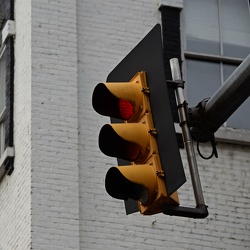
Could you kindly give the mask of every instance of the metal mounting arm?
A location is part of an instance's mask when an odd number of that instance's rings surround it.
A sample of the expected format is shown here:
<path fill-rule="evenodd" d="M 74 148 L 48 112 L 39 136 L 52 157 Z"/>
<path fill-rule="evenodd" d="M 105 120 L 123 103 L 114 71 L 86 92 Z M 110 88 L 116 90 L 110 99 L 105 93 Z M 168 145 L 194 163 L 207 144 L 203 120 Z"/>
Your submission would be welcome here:
<path fill-rule="evenodd" d="M 191 134 L 200 141 L 208 141 L 211 134 L 215 133 L 223 124 L 240 106 L 250 95 L 250 53 L 245 59 L 238 67 L 234 72 L 218 90 L 214 93 L 212 97 L 203 100 L 195 107 L 189 108 L 189 114 L 192 128 L 191 129 Z"/>

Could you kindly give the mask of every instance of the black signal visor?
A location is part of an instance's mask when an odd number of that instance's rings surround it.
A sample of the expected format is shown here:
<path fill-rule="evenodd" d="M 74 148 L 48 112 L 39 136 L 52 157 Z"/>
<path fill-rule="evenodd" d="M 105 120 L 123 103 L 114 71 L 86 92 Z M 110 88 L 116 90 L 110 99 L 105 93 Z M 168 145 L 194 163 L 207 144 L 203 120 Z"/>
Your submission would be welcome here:
<path fill-rule="evenodd" d="M 99 83 L 95 88 L 93 93 L 92 100 L 92 105 L 96 112 L 102 115 L 106 116 L 110 116 L 115 118 L 122 119 L 119 109 L 119 99 L 112 94 L 109 90 L 104 83 Z"/>

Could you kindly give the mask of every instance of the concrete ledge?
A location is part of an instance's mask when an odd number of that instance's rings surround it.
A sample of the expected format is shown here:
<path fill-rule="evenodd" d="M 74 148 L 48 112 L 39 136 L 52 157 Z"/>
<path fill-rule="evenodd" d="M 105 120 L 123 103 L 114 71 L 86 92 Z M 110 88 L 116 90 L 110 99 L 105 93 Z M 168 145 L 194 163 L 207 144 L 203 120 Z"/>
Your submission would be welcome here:
<path fill-rule="evenodd" d="M 163 7 L 170 7 L 182 9 L 183 7 L 183 0 L 160 0 L 159 3 L 159 9 L 161 9 Z"/>

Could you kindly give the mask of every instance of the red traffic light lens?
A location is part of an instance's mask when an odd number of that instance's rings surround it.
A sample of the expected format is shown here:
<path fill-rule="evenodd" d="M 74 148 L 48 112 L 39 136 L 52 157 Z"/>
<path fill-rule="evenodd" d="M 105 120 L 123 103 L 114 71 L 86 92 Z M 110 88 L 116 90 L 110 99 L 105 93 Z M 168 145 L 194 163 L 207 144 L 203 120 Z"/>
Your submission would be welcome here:
<path fill-rule="evenodd" d="M 134 108 L 133 106 L 129 101 L 120 99 L 119 102 L 119 108 L 121 117 L 125 120 L 129 120 L 134 114 Z"/>

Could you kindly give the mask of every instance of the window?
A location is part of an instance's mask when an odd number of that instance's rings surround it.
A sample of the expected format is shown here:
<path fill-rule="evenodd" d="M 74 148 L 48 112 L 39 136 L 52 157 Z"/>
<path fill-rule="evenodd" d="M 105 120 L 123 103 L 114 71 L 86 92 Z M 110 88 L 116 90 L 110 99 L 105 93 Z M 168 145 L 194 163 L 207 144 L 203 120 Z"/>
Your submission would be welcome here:
<path fill-rule="evenodd" d="M 2 155 L 4 150 L 5 140 L 5 129 L 4 125 L 5 117 L 5 109 L 6 111 L 5 102 L 5 95 L 6 71 L 5 59 L 3 53 L 1 53 L 0 56 L 0 155 Z"/>
<path fill-rule="evenodd" d="M 14 10 L 14 1 L 6 0 L 0 0 L 0 181 L 6 174 L 10 175 L 14 168 L 14 159 L 13 136 L 13 121 L 14 89 L 14 37 L 15 33 Z"/>
<path fill-rule="evenodd" d="M 183 17 L 185 34 L 183 39 L 185 63 L 186 67 L 186 74 L 185 78 L 187 83 L 186 88 L 189 107 L 195 106 L 203 99 L 211 96 L 227 79 L 250 52 L 250 25 L 249 0 L 189 0 L 184 2 Z M 226 121 L 225 126 L 232 128 L 250 130 L 250 99 L 248 98 L 230 118 Z"/>

